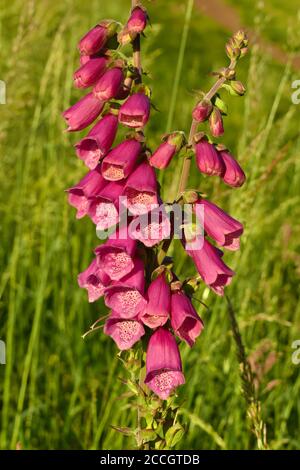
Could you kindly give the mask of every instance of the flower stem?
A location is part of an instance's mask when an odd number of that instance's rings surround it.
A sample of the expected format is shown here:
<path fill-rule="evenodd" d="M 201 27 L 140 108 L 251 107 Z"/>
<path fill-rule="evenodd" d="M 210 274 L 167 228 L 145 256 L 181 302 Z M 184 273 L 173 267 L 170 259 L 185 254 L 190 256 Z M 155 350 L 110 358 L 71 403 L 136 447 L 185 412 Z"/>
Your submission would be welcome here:
<path fill-rule="evenodd" d="M 184 159 L 180 181 L 178 189 L 178 196 L 184 192 L 187 186 L 189 175 L 191 163 L 191 156 L 187 153 Z M 216 94 L 226 81 L 228 79 L 224 76 L 220 77 L 203 98 L 205 100 L 211 100 Z M 188 147 L 192 147 L 194 142 L 194 137 L 197 132 L 198 126 L 198 122 L 193 119 L 190 130 L 188 141 Z M 236 65 L 236 60 L 231 60 L 230 64 L 227 70 L 234 70 Z"/>
<path fill-rule="evenodd" d="M 140 81 L 141 79 L 141 52 L 140 41 L 140 37 L 139 33 L 135 39 L 134 38 L 133 45 L 133 63 L 135 67 L 136 67 L 138 71 L 140 76 Z M 141 4 L 142 3 L 138 0 L 131 0 L 131 4 L 132 8 L 133 9 Z"/>

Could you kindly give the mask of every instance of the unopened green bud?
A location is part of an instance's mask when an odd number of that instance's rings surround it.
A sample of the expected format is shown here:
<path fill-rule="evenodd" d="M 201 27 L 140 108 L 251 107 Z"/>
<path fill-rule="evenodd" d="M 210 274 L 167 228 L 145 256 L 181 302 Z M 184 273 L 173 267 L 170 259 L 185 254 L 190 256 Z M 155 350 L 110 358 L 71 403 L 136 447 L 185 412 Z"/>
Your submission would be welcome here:
<path fill-rule="evenodd" d="M 243 96 L 245 94 L 246 90 L 246 89 L 242 82 L 238 81 L 230 81 L 232 82 L 230 84 L 235 93 L 236 92 L 239 96 Z"/>

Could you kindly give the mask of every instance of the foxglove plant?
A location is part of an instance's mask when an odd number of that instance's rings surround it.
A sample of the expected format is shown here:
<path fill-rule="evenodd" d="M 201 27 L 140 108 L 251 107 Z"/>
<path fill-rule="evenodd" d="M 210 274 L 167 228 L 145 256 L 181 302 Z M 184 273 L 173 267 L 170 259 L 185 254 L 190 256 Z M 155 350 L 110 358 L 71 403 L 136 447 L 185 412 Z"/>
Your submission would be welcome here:
<path fill-rule="evenodd" d="M 218 295 L 224 295 L 224 289 L 232 280 L 234 273 L 223 261 L 223 253 L 214 243 L 225 249 L 237 251 L 243 230 L 243 225 L 197 191 L 187 189 L 191 158 L 195 158 L 200 173 L 209 176 L 218 176 L 228 185 L 239 188 L 245 181 L 243 170 L 224 145 L 214 142 L 213 138 L 222 136 L 224 132 L 223 118 L 226 106 L 220 96 L 220 90 L 224 89 L 235 95 L 242 95 L 245 91 L 243 85 L 235 79 L 237 61 L 247 53 L 247 37 L 243 31 L 237 32 L 225 47 L 231 64 L 217 72 L 218 79 L 208 93 L 199 93 L 192 115 L 192 123 L 188 139 L 183 131 L 174 131 L 164 136 L 160 145 L 152 151 L 148 146 L 145 130 L 151 112 L 151 91 L 143 82 L 143 70 L 141 64 L 140 40 L 148 21 L 147 12 L 139 1 L 133 0 L 129 19 L 124 26 L 112 20 L 104 20 L 88 32 L 79 42 L 80 66 L 74 75 L 75 88 L 94 88 L 63 114 L 68 126 L 67 131 L 79 131 L 93 124 L 92 130 L 75 145 L 77 155 L 90 170 L 81 181 L 68 190 L 70 204 L 77 209 L 77 219 L 88 215 L 101 232 L 111 229 L 107 240 L 95 249 L 91 263 L 78 277 L 79 286 L 87 290 L 89 302 L 95 302 L 102 296 L 110 313 L 105 317 L 104 333 L 112 338 L 121 352 L 120 356 L 129 374 L 127 385 L 138 401 L 139 416 L 138 429 L 132 431 L 140 448 L 145 445 L 159 449 L 171 447 L 178 442 L 183 433 L 183 429 L 177 418 L 178 406 L 173 403 L 177 388 L 185 382 L 179 347 L 182 341 L 192 348 L 203 329 L 203 322 L 192 303 L 191 288 L 195 291 L 202 281 Z M 176 201 L 162 203 L 156 171 L 165 169 L 176 156 L 183 156 L 183 167 Z M 181 217 L 180 230 L 183 248 L 192 259 L 199 274 L 191 279 L 178 279 L 175 273 L 176 267 L 166 253 L 177 231 L 178 213 Z M 131 43 L 133 48 L 133 57 L 127 57 L 122 47 Z M 118 129 L 122 136 L 118 144 L 113 146 Z M 177 216 L 172 215 L 174 202 L 176 206 Z M 187 212 L 192 212 L 192 221 L 186 217 Z M 90 331 L 97 330 L 99 319 Z M 203 230 L 194 229 L 199 223 Z"/>

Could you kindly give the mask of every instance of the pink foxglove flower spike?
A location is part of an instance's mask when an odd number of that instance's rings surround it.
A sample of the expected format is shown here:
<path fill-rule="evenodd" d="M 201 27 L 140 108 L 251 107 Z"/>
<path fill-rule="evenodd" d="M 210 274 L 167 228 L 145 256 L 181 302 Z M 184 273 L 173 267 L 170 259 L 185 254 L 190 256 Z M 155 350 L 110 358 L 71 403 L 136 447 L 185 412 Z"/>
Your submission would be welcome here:
<path fill-rule="evenodd" d="M 232 252 L 239 249 L 243 225 L 201 194 L 199 188 L 187 189 L 191 161 L 193 157 L 201 174 L 219 176 L 222 182 L 232 187 L 239 187 L 245 182 L 245 173 L 223 144 L 214 142 L 214 138 L 222 136 L 224 131 L 222 114 L 226 114 L 226 105 L 219 96 L 229 90 L 238 95 L 245 94 L 245 87 L 236 78 L 236 64 L 247 53 L 248 41 L 244 31 L 237 32 L 225 47 L 230 63 L 218 73 L 218 79 L 207 93 L 197 92 L 198 100 L 192 111 L 193 118 L 188 140 L 183 131 L 172 131 L 161 139 L 162 143 L 156 148 L 150 148 L 144 129 L 150 118 L 151 90 L 144 85 L 140 49 L 142 34 L 147 26 L 148 14 L 141 1 L 133 0 L 128 20 L 123 26 L 113 20 L 104 20 L 89 31 L 79 42 L 80 60 L 81 67 L 74 73 L 75 88 L 93 87 L 92 91 L 63 113 L 69 131 L 80 131 L 92 124 L 102 112 L 102 117 L 75 146 L 77 155 L 91 171 L 68 191 L 69 203 L 77 209 L 77 218 L 88 215 L 96 226 L 98 236 L 110 228 L 110 236 L 95 249 L 96 258 L 78 277 L 79 286 L 87 290 L 89 302 L 94 302 L 104 295 L 104 303 L 111 311 L 104 325 L 104 333 L 112 338 L 122 353 L 121 358 L 129 372 L 131 393 L 139 399 L 139 406 L 153 417 L 153 423 L 164 423 L 159 432 L 147 421 L 147 431 L 157 434 L 147 446 L 160 450 L 171 427 L 179 423 L 173 399 L 165 405 L 156 406 L 158 398 L 167 401 L 185 381 L 178 343 L 184 342 L 192 348 L 203 330 L 203 323 L 192 302 L 193 294 L 202 282 L 218 295 L 224 295 L 224 289 L 232 280 L 234 273 L 223 261 L 223 252 L 212 243 Z M 180 280 L 176 275 L 176 262 L 167 254 L 174 237 L 183 233 L 182 245 L 195 264 L 195 277 Z M 175 202 L 163 203 L 156 171 L 166 169 L 173 158 L 174 179 L 183 156 L 183 165 Z M 143 434 L 140 429 L 132 432 L 137 438 L 139 448 L 143 447 Z M 119 126 L 123 136 L 112 149 Z M 132 55 L 128 56 L 128 48 L 122 46 L 132 44 Z M 143 370 L 146 365 L 145 381 L 137 369 Z M 190 204 L 189 211 L 192 220 L 188 220 L 186 204 Z M 128 133 L 124 136 L 124 126 Z"/>

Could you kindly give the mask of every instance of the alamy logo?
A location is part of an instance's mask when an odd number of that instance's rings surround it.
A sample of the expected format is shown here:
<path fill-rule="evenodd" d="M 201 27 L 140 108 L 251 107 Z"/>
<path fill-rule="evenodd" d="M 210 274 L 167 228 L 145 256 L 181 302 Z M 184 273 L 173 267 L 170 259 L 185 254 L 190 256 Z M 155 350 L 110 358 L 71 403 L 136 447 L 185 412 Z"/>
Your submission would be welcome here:
<path fill-rule="evenodd" d="M 292 84 L 292 88 L 296 90 L 296 91 L 292 93 L 291 97 L 292 103 L 297 105 L 300 104 L 300 80 L 295 80 Z"/>
<path fill-rule="evenodd" d="M 4 365 L 5 363 L 6 365 L 6 346 L 4 341 L 0 340 L 0 364 Z"/>
<path fill-rule="evenodd" d="M 0 104 L 6 104 L 6 85 L 4 81 L 0 80 Z"/>

